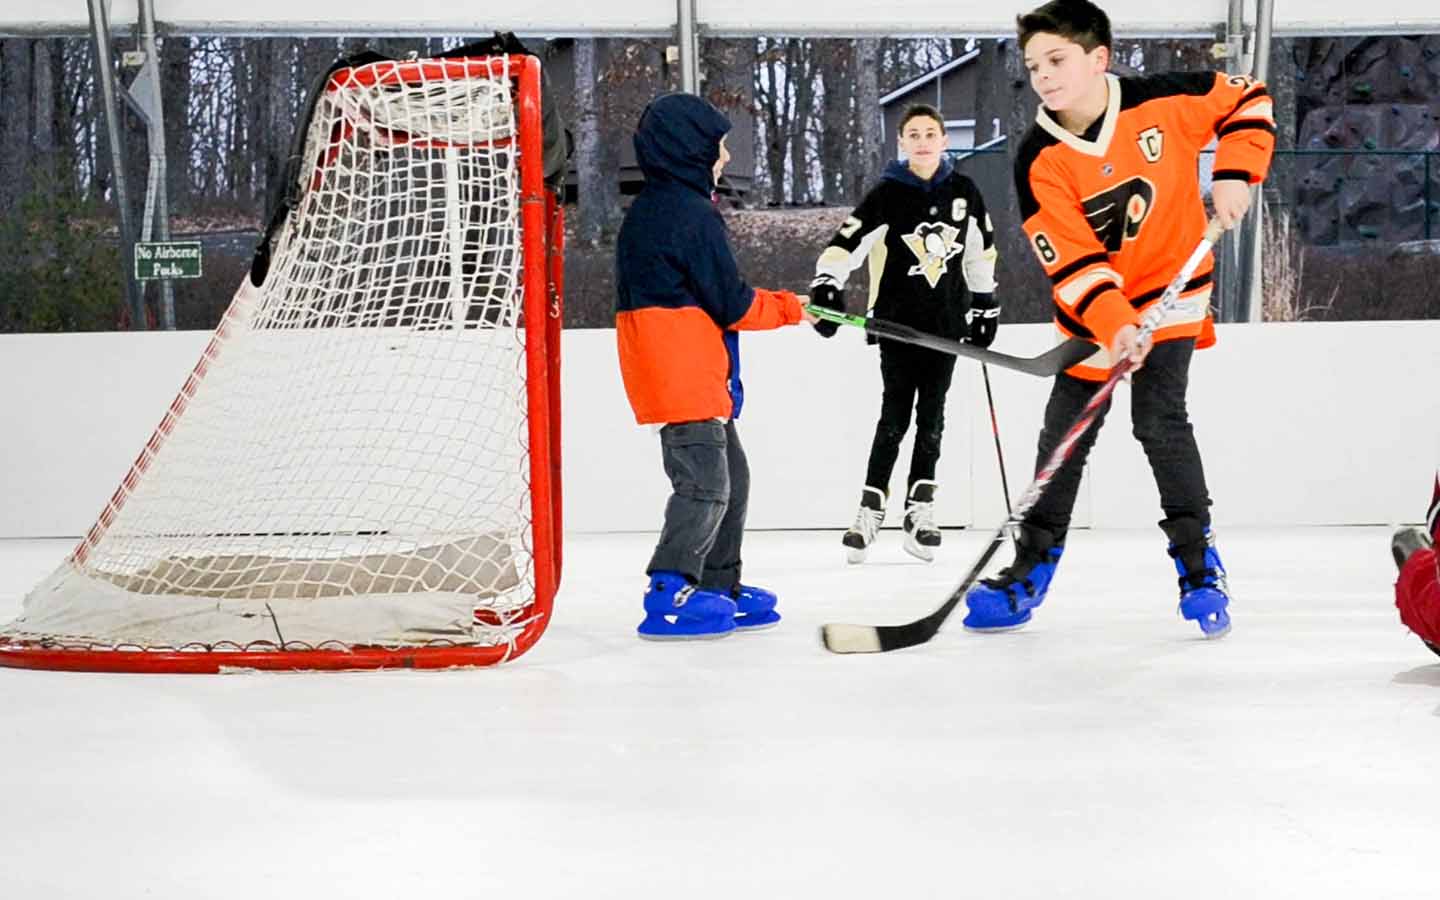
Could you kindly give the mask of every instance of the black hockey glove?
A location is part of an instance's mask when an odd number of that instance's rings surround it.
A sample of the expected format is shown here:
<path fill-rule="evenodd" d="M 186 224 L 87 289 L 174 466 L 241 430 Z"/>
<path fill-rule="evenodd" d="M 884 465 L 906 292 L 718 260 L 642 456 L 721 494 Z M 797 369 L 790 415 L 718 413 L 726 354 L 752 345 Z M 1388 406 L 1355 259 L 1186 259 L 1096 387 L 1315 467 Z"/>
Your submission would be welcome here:
<path fill-rule="evenodd" d="M 844 313 L 843 289 L 838 288 L 833 278 L 827 275 L 819 275 L 813 280 L 810 289 L 810 304 Z M 827 338 L 834 336 L 840 327 L 837 323 L 822 320 L 815 322 L 813 326 L 820 335 Z"/>
<path fill-rule="evenodd" d="M 968 327 L 968 343 L 981 348 L 989 347 L 996 335 L 999 320 L 1000 304 L 993 294 L 977 294 L 972 295 L 970 308 L 966 315 Z"/>

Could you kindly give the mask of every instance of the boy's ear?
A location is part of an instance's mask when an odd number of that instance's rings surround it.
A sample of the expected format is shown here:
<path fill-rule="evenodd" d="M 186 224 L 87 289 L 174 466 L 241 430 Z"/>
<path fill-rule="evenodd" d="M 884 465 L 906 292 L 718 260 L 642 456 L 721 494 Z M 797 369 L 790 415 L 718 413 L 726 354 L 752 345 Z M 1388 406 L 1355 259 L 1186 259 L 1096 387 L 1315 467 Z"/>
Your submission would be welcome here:
<path fill-rule="evenodd" d="M 1110 60 L 1110 48 L 1100 45 L 1095 48 L 1094 54 L 1098 72 L 1103 72 L 1108 71 Z"/>

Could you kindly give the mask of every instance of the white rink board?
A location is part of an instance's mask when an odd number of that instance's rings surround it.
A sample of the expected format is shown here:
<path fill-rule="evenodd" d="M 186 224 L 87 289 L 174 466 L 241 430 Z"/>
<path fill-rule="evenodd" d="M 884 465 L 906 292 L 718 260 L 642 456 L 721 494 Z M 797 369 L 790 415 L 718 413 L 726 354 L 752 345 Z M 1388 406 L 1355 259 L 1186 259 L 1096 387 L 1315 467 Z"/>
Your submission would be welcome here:
<path fill-rule="evenodd" d="M 282 0 L 256 0 L 240 5 L 204 0 L 156 0 L 156 20 L 179 33 L 324 33 L 479 34 L 498 29 L 527 34 L 579 35 L 594 34 L 671 35 L 678 16 L 675 0 L 608 0 L 604 3 L 564 0 L 500 7 L 458 2 L 399 5 L 379 0 L 314 0 L 299 4 Z M 863 0 L 834 0 L 780 4 L 764 0 L 698 0 L 697 21 L 708 35 L 826 34 L 945 35 L 1012 35 L 1015 16 L 1035 3 L 995 4 L 913 0 L 898 6 Z M 1303 34 L 1440 31 L 1440 15 L 1433 4 L 1398 0 L 1357 5 L 1336 0 L 1310 0 L 1304 3 L 1277 4 L 1274 24 L 1275 34 Z M 1211 34 L 1226 21 L 1228 4 L 1223 0 L 1162 4 L 1138 0 L 1113 0 L 1105 4 L 1117 35 Z M 87 4 L 78 0 L 9 0 L 0 6 L 0 33 L 68 33 L 88 30 Z M 109 11 L 113 27 L 124 28 L 137 22 L 137 0 L 114 0 Z M 1246 22 L 1254 22 L 1253 4 L 1247 4 Z"/>
<path fill-rule="evenodd" d="M 1234 525 L 1367 524 L 1418 521 L 1440 450 L 1440 321 L 1221 325 L 1219 347 L 1197 354 L 1192 370 L 1191 407 L 1219 523 Z M 70 536 L 87 530 L 157 423 L 209 338 L 205 332 L 130 334 L 0 335 L 0 415 L 6 439 L 0 442 L 0 537 Z M 741 336 L 747 403 L 739 427 L 752 467 L 751 528 L 839 528 L 848 524 L 857 502 L 879 400 L 878 362 L 855 330 L 824 342 L 805 327 Z M 655 530 L 668 493 L 655 434 L 634 424 L 620 383 L 613 330 L 585 330 L 564 333 L 564 494 L 567 531 Z M 992 527 L 1003 519 L 993 442 L 978 366 L 962 361 L 950 393 L 937 513 L 942 524 Z M 1077 511 L 1076 525 L 1147 528 L 1160 517 L 1156 492 L 1141 450 L 1128 433 L 1128 388 L 1123 387 L 1094 453 Z M 991 370 L 1012 495 L 1018 496 L 1026 481 L 1049 381 Z M 1030 356 L 1046 348 L 1053 332 L 1045 325 L 1004 325 L 996 348 Z M 908 439 L 894 481 L 902 481 L 909 454 Z"/>

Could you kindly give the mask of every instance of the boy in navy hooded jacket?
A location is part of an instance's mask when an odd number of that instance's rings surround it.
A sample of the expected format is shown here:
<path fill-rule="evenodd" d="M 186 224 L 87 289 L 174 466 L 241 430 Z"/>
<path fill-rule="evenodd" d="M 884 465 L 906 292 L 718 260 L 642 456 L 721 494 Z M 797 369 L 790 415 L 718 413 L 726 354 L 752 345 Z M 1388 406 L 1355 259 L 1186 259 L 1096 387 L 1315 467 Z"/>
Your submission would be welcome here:
<path fill-rule="evenodd" d="M 720 637 L 739 629 L 761 629 L 779 622 L 774 593 L 740 583 L 741 545 L 748 499 L 749 467 L 734 424 L 742 407 L 738 331 L 768 329 L 810 321 L 795 293 L 751 288 L 740 275 L 711 191 L 729 155 L 722 142 L 731 125 L 725 115 L 694 94 L 669 94 L 654 100 L 642 114 L 633 143 L 647 183 L 626 214 L 617 243 L 617 339 L 622 378 L 638 423 L 659 426 L 664 467 L 672 486 L 660 539 L 646 570 L 651 579 L 643 600 L 646 617 L 637 629 L 641 637 L 653 639 Z"/>

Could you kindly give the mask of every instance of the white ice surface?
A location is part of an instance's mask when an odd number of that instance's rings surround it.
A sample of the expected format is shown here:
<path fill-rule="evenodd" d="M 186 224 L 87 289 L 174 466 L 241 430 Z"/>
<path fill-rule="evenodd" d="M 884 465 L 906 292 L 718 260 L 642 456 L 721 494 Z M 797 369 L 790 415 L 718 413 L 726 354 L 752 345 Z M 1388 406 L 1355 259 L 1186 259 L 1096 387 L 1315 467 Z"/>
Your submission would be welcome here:
<path fill-rule="evenodd" d="M 1436 898 L 1440 879 L 1440 661 L 1404 630 L 1394 614 L 1387 528 L 1222 531 L 1235 599 L 1233 635 L 1212 644 L 1174 614 L 1174 582 L 1158 531 L 1082 531 L 1074 534 L 1051 597 L 1025 632 L 971 636 L 954 621 L 927 647 L 869 657 L 832 657 L 817 642 L 822 622 L 902 622 L 938 606 L 989 536 L 951 530 L 935 566 L 909 561 L 889 530 L 866 567 L 844 567 L 837 532 L 754 532 L 746 538 L 746 580 L 777 589 L 786 620 L 773 631 L 682 645 L 644 643 L 633 636 L 652 535 L 578 535 L 567 541 L 564 580 L 552 627 L 530 654 L 502 668 L 453 672 L 213 676 L 89 675 L 0 669 L 0 898 L 337 897 L 712 898 Z M 22 594 L 70 550 L 70 541 L 0 541 L 0 619 L 13 617 Z"/>

